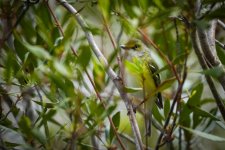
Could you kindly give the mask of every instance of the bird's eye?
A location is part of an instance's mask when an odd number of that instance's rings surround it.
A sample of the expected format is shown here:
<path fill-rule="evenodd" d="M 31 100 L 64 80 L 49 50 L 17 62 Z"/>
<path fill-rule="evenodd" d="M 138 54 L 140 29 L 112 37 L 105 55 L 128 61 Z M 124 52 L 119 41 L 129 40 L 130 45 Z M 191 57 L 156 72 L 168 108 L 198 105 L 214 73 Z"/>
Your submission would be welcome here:
<path fill-rule="evenodd" d="M 140 46 L 136 44 L 135 44 L 133 48 L 136 49 Z"/>

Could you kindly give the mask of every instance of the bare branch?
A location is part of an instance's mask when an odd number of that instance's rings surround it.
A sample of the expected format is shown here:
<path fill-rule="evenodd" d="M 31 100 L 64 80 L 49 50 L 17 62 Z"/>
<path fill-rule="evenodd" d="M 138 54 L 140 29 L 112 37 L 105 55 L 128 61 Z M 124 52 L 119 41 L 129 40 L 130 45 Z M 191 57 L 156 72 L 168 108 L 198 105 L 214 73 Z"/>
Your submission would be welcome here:
<path fill-rule="evenodd" d="M 128 110 L 128 114 L 132 128 L 135 139 L 136 148 L 139 150 L 143 150 L 143 146 L 140 131 L 137 122 L 135 114 L 132 107 L 132 103 L 130 99 L 124 90 L 124 85 L 123 83 L 117 75 L 108 64 L 107 60 L 106 59 L 101 52 L 94 39 L 92 33 L 88 30 L 88 26 L 84 20 L 83 19 L 81 15 L 77 12 L 75 8 L 69 4 L 66 0 L 57 0 L 60 4 L 66 8 L 69 12 L 73 14 L 79 24 L 84 32 L 85 32 L 86 37 L 93 51 L 100 62 L 104 67 L 107 72 L 108 75 L 113 82 L 117 88 L 119 92 L 121 97 L 124 101 L 127 109 Z"/>
<path fill-rule="evenodd" d="M 216 44 L 221 47 L 221 48 L 225 50 L 225 44 L 224 44 L 217 40 L 215 40 Z"/>
<path fill-rule="evenodd" d="M 210 22 L 210 27 L 207 31 L 207 29 L 203 29 L 199 27 L 197 27 L 197 29 L 199 40 L 201 47 L 202 50 L 204 55 L 207 60 L 208 63 L 209 61 L 208 67 L 210 68 L 217 67 L 221 70 L 218 71 L 222 73 L 221 74 L 218 78 L 218 79 L 224 90 L 225 92 L 225 71 L 222 64 L 219 59 L 216 52 L 215 41 L 215 30 L 217 22 L 218 21 L 214 20 Z"/>
<path fill-rule="evenodd" d="M 208 68 L 207 64 L 204 58 L 204 56 L 200 48 L 200 46 L 198 42 L 197 37 L 196 29 L 193 29 L 192 33 L 191 34 L 191 38 L 193 47 L 197 56 L 201 66 L 202 66 L 203 70 L 209 69 Z M 221 113 L 224 120 L 225 120 L 225 107 L 223 102 L 222 99 L 217 91 L 215 86 L 210 76 L 206 75 L 205 76 L 207 81 L 210 89 L 216 101 L 218 107 Z"/>
<path fill-rule="evenodd" d="M 224 24 L 221 20 L 217 20 L 218 24 L 225 30 L 225 22 Z"/>

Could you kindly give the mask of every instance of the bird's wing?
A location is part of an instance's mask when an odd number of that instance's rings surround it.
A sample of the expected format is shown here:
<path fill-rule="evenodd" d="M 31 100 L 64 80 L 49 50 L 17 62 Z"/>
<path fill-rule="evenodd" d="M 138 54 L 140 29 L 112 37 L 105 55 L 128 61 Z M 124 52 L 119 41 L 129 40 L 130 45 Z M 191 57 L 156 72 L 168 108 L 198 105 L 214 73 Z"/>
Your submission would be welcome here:
<path fill-rule="evenodd" d="M 157 73 L 158 69 L 157 65 L 153 62 L 149 62 L 148 65 L 148 67 L 152 73 L 152 75 L 156 88 L 161 84 L 161 82 L 160 75 Z M 161 93 L 159 93 L 161 92 L 157 93 L 157 98 L 156 103 L 159 108 L 163 108 L 162 97 Z"/>

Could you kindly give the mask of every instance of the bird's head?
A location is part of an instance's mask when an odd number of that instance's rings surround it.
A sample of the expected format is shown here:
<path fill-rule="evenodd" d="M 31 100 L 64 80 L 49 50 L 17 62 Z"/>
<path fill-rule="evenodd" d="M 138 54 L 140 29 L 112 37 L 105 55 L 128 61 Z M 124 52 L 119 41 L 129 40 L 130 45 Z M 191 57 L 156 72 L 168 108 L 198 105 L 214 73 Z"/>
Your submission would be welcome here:
<path fill-rule="evenodd" d="M 140 40 L 134 39 L 130 39 L 125 45 L 121 45 L 120 47 L 125 50 L 129 50 L 127 51 L 131 50 L 135 51 L 139 51 L 143 50 L 142 44 Z"/>

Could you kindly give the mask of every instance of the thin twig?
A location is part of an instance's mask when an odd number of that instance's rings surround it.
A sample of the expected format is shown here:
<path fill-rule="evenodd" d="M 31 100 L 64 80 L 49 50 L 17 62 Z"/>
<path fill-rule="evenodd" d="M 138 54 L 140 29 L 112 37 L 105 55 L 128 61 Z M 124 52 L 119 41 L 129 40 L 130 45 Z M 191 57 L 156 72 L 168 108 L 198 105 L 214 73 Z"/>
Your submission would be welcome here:
<path fill-rule="evenodd" d="M 217 20 L 218 24 L 225 30 L 225 22 L 224 24 L 221 20 Z"/>
<path fill-rule="evenodd" d="M 160 135 L 157 141 L 156 148 L 154 149 L 158 150 L 159 148 L 160 146 L 161 148 L 161 142 L 164 134 L 169 123 L 173 113 L 173 111 L 175 107 L 176 102 L 177 102 L 180 97 L 181 91 L 182 93 L 183 84 L 179 84 L 177 90 L 177 91 L 172 103 L 168 116 L 164 124 L 163 129 L 164 129 L 160 134 Z"/>
<path fill-rule="evenodd" d="M 224 44 L 217 40 L 215 40 L 216 44 L 221 47 L 221 48 L 225 50 L 225 44 Z"/>
<path fill-rule="evenodd" d="M 104 102 L 101 97 L 95 85 L 95 84 L 90 75 L 86 69 L 84 69 L 85 72 L 88 78 L 91 83 L 91 84 L 93 87 L 98 98 L 102 104 L 105 110 L 106 110 L 106 104 L 104 104 Z M 116 137 L 122 148 L 124 150 L 126 149 L 119 136 L 117 132 L 117 130 L 110 116 L 108 116 L 108 119 L 112 128 L 113 128 L 114 133 L 116 136 Z M 64 33 L 62 28 L 61 25 L 51 9 L 47 1 L 46 0 L 46 4 L 50 12 L 53 17 L 53 18 L 59 29 L 62 35 L 63 37 L 64 35 Z M 77 58 L 78 56 L 74 48 L 71 45 L 71 49 L 73 53 Z"/>

